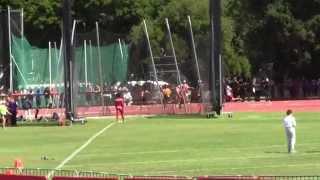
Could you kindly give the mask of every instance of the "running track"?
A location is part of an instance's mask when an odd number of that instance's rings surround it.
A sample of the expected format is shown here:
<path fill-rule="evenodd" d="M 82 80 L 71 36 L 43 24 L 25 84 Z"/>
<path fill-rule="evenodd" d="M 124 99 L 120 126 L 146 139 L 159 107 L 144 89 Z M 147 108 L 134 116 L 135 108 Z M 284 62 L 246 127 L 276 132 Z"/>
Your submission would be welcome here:
<path fill-rule="evenodd" d="M 253 101 L 247 102 L 233 102 L 225 103 L 223 109 L 224 112 L 284 112 L 288 109 L 291 109 L 295 112 L 316 112 L 320 111 L 320 100 L 296 100 L 292 101 L 263 101 L 257 102 Z M 205 111 L 203 106 L 197 103 L 187 104 L 186 109 L 184 107 L 180 108 L 176 105 L 170 104 L 164 109 L 162 105 L 140 105 L 126 106 L 125 111 L 126 115 L 141 115 L 164 114 L 183 114 L 187 111 L 189 113 L 200 113 Z M 81 107 L 77 108 L 78 116 L 113 116 L 115 113 L 114 107 L 112 106 L 103 107 L 99 106 L 92 106 L 88 107 Z M 59 112 L 60 116 L 64 116 L 64 109 L 40 109 L 39 116 L 52 116 L 52 112 Z M 25 110 L 19 110 L 18 115 L 25 115 Z M 32 113 L 34 116 L 34 109 Z"/>

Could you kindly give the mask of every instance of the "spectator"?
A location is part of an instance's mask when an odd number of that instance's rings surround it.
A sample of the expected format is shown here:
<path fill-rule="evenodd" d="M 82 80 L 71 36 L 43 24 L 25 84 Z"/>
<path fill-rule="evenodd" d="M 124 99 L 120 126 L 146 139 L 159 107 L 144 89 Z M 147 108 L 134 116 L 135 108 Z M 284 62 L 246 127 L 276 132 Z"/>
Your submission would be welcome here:
<path fill-rule="evenodd" d="M 13 97 L 8 97 L 7 101 L 8 111 L 10 114 L 9 118 L 10 117 L 11 124 L 12 126 L 16 126 L 17 125 L 16 121 L 17 123 L 17 107 L 18 107 L 16 103 L 16 102 Z"/>
<path fill-rule="evenodd" d="M 50 88 L 48 87 L 46 87 L 43 92 L 45 100 L 45 106 L 51 108 L 49 107 L 53 104 L 50 104 Z"/>
<path fill-rule="evenodd" d="M 35 95 L 36 103 L 36 107 L 39 108 L 40 108 L 41 104 L 41 94 L 42 96 L 40 88 L 37 88 L 36 91 Z"/>
<path fill-rule="evenodd" d="M 6 126 L 6 115 L 9 113 L 6 104 L 5 106 L 5 101 L 1 100 L 0 101 L 0 117 L 2 120 L 2 128 L 5 128 Z"/>
<path fill-rule="evenodd" d="M 166 104 L 170 103 L 170 100 L 172 92 L 168 85 L 165 85 L 162 91 L 163 95 L 163 100 L 164 100 L 163 104 L 164 102 L 164 107 L 166 107 Z"/>
<path fill-rule="evenodd" d="M 127 88 L 123 93 L 124 100 L 126 104 L 127 105 L 131 105 L 132 103 L 132 99 L 133 99 L 129 90 Z"/>

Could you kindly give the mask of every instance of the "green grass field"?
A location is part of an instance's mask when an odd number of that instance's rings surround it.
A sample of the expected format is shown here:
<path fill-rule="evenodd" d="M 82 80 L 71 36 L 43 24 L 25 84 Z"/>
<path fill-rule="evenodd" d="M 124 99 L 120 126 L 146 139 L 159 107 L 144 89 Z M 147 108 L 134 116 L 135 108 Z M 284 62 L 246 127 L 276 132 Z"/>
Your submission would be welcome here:
<path fill-rule="evenodd" d="M 65 164 L 62 169 L 75 170 L 90 170 L 120 174 L 145 175 L 186 175 L 190 176 L 207 175 L 320 175 L 320 151 L 319 132 L 320 126 L 319 119 L 320 113 L 296 113 L 297 123 L 297 143 L 296 148 L 298 152 L 294 154 L 287 154 L 285 135 L 281 120 L 284 114 L 276 113 L 238 113 L 232 118 L 207 119 L 203 117 L 195 116 L 139 117 L 129 118 L 125 124 L 119 124 L 110 119 L 91 120 L 85 125 L 77 125 L 65 127 L 50 126 L 46 127 L 34 126 L 27 126 L 12 128 L 0 129 L 0 167 L 12 167 L 14 159 L 19 158 L 23 161 L 26 168 L 55 168 L 94 135 L 113 122 L 113 124 Z M 41 160 L 42 155 L 47 155 L 49 160 Z"/>

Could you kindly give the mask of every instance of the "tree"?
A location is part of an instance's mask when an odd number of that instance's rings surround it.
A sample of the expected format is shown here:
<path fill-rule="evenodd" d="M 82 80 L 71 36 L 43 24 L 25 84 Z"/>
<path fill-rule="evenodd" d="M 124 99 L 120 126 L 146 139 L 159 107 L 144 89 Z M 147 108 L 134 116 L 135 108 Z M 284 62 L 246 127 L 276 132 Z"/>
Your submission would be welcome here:
<path fill-rule="evenodd" d="M 286 77 L 301 77 L 306 76 L 310 78 L 315 78 L 320 75 L 316 68 L 319 63 L 317 60 L 319 57 L 319 35 L 319 14 L 320 2 L 317 0 L 304 1 L 294 0 L 270 0 L 262 1 L 254 0 L 242 1 L 230 0 L 228 3 L 228 15 L 236 22 L 235 29 L 234 44 L 238 47 L 238 51 L 246 55 L 249 59 L 254 69 L 258 69 L 262 67 L 267 63 L 273 63 L 273 70 L 274 78 L 280 80 Z"/>
<path fill-rule="evenodd" d="M 25 35 L 32 41 L 34 45 L 43 46 L 47 46 L 49 39 L 51 40 L 60 41 L 61 34 L 60 31 L 61 18 L 58 16 L 61 5 L 59 0 L 32 0 L 24 1 L 14 0 L 8 1 L 2 0 L 0 3 L 0 9 L 6 9 L 8 5 L 13 9 L 19 9 L 23 8 L 24 12 L 25 31 Z"/>

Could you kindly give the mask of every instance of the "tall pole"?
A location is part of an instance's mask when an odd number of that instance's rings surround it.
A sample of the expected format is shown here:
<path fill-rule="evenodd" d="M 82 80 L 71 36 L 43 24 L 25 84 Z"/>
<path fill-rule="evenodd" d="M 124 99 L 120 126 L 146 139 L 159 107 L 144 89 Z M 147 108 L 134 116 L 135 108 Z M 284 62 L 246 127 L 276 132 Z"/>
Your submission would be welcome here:
<path fill-rule="evenodd" d="M 13 90 L 13 67 L 12 56 L 11 37 L 11 17 L 10 6 L 7 7 L 8 15 L 8 32 L 9 48 L 9 60 L 10 66 L 9 64 L 10 68 L 10 85 L 9 89 L 12 94 Z"/>
<path fill-rule="evenodd" d="M 121 55 L 121 59 L 123 62 L 124 56 L 122 46 L 120 37 L 118 40 L 119 43 L 119 47 Z"/>
<path fill-rule="evenodd" d="M 71 43 L 73 46 L 74 40 L 75 31 L 76 25 L 76 20 L 73 20 L 72 32 L 71 37 Z"/>
<path fill-rule="evenodd" d="M 52 62 L 51 55 L 51 43 L 49 40 L 48 48 L 48 52 L 49 56 L 48 54 L 49 64 L 49 87 L 52 88 L 52 64 L 51 60 Z"/>
<path fill-rule="evenodd" d="M 89 40 L 89 46 L 90 50 L 89 48 L 90 57 L 90 61 L 89 59 L 91 69 L 90 70 L 90 77 L 92 77 L 93 69 L 92 69 L 93 55 L 92 42 L 93 41 Z M 93 81 L 93 79 L 90 80 Z"/>
<path fill-rule="evenodd" d="M 23 39 L 24 35 L 24 10 L 22 7 L 21 12 L 21 36 Z"/>
<path fill-rule="evenodd" d="M 63 39 L 61 39 L 60 43 L 59 52 L 57 60 L 57 70 L 56 68 L 57 78 L 58 76 L 57 80 L 59 84 L 63 82 L 60 81 L 62 80 L 61 77 L 63 77 L 63 73 L 60 74 L 59 72 L 61 72 L 61 69 L 58 67 L 60 67 L 60 63 L 62 55 L 63 49 Z"/>
<path fill-rule="evenodd" d="M 72 73 L 73 73 L 72 69 L 73 55 L 73 48 L 71 40 L 71 35 L 72 37 L 71 31 L 70 31 L 72 23 L 71 8 L 71 4 L 70 0 L 64 0 L 63 3 L 63 28 L 64 52 L 65 50 L 64 57 L 64 76 L 65 96 L 65 109 L 66 117 L 69 117 L 69 112 L 74 113 L 73 102 L 72 98 L 73 94 L 73 77 Z"/>
<path fill-rule="evenodd" d="M 104 106 L 103 90 L 103 85 L 102 70 L 102 62 L 101 58 L 100 43 L 99 27 L 99 25 L 97 21 L 96 24 L 96 30 L 97 40 L 98 52 L 99 68 L 100 84 L 100 89 L 101 101 L 101 105 Z"/>
<path fill-rule="evenodd" d="M 88 84 L 88 80 L 87 65 L 87 43 L 85 39 L 84 41 L 84 60 L 85 74 L 85 86 L 86 88 Z"/>
<path fill-rule="evenodd" d="M 167 29 L 169 35 L 170 43 L 171 46 L 174 59 L 177 73 L 178 79 L 178 83 L 180 84 L 182 83 L 179 69 L 177 60 L 176 55 L 176 53 L 174 47 L 172 36 L 170 27 L 169 23 L 168 18 L 165 18 L 166 25 Z"/>
<path fill-rule="evenodd" d="M 178 84 L 181 86 L 182 83 L 179 69 L 177 60 L 176 55 L 176 54 L 173 42 L 172 35 L 169 23 L 168 18 L 165 18 L 166 26 L 167 26 L 167 30 L 169 35 L 170 43 L 174 59 L 177 73 L 178 79 Z M 183 100 L 186 113 L 187 112 L 187 108 L 185 102 L 186 104 L 186 98 L 184 95 L 182 96 Z"/>
<path fill-rule="evenodd" d="M 219 67 L 219 85 L 220 83 L 219 88 L 219 102 L 218 102 L 221 108 L 222 111 L 223 99 L 224 92 L 223 89 L 224 85 L 223 84 L 223 75 L 222 60 L 222 56 L 220 53 L 219 58 L 219 63 L 218 61 Z"/>
<path fill-rule="evenodd" d="M 222 94 L 221 90 L 222 85 L 222 81 L 220 79 L 221 67 L 219 57 L 221 54 L 221 0 L 210 0 L 210 25 L 211 29 L 210 34 L 210 75 L 211 73 L 210 80 L 210 89 L 212 93 L 212 100 L 213 110 L 219 114 L 221 113 L 222 105 L 222 99 L 221 101 Z"/>
<path fill-rule="evenodd" d="M 198 60 L 198 58 L 195 44 L 193 31 L 192 26 L 192 24 L 190 16 L 188 16 L 188 20 L 189 24 L 190 34 L 192 45 L 193 52 L 194 58 L 196 65 L 197 74 L 198 78 L 198 84 L 199 86 L 201 82 L 202 83 L 200 71 Z"/>
<path fill-rule="evenodd" d="M 152 63 L 153 71 L 156 82 L 159 92 L 160 96 L 160 100 L 161 104 L 163 104 L 162 93 L 161 88 L 159 84 L 157 74 L 155 65 L 154 60 L 153 54 L 152 50 L 149 36 L 147 27 L 146 22 L 144 19 L 143 21 L 145 34 L 146 36 L 149 50 L 150 56 Z"/>
<path fill-rule="evenodd" d="M 62 56 L 63 48 L 63 39 L 61 39 L 60 44 L 59 55 L 58 60 L 58 64 L 59 64 Z"/>

